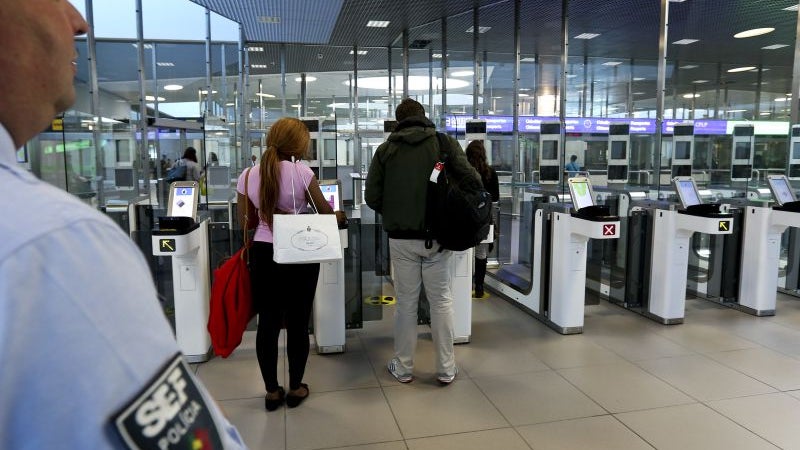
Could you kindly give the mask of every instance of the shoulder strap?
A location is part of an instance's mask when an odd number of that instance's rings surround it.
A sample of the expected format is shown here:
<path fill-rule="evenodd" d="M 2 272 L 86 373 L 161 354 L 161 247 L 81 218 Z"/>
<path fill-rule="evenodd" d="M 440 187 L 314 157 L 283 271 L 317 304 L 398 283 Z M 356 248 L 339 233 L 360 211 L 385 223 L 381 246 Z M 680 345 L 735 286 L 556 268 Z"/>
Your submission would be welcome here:
<path fill-rule="evenodd" d="M 248 226 L 250 210 L 250 204 L 251 202 L 248 195 L 249 176 L 252 166 L 247 169 L 245 176 L 244 196 L 245 198 L 245 210 L 243 231 L 243 238 L 244 248 L 247 249 L 249 248 L 249 233 Z M 244 257 L 248 257 L 246 249 L 246 251 L 241 253 Z"/>
<path fill-rule="evenodd" d="M 449 141 L 446 135 L 440 132 L 436 132 L 438 143 L 440 159 L 443 163 L 446 161 L 449 155 L 450 151 Z"/>

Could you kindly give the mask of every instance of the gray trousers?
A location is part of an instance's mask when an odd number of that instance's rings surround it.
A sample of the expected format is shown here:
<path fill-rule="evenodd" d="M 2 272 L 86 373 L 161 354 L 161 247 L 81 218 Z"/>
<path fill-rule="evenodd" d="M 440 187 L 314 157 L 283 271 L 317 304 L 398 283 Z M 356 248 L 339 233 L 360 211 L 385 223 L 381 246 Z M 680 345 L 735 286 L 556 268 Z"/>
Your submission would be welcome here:
<path fill-rule="evenodd" d="M 456 372 L 453 345 L 454 334 L 453 315 L 453 298 L 451 290 L 451 278 L 449 264 L 452 252 L 448 250 L 438 251 L 438 246 L 435 242 L 433 248 L 425 249 L 424 240 L 389 239 L 393 279 L 397 302 L 395 316 L 394 337 L 395 356 L 400 361 L 402 374 L 414 373 L 414 357 L 417 341 L 417 312 L 420 293 L 423 285 L 430 305 L 431 331 L 436 357 L 436 375 L 452 375 Z"/>

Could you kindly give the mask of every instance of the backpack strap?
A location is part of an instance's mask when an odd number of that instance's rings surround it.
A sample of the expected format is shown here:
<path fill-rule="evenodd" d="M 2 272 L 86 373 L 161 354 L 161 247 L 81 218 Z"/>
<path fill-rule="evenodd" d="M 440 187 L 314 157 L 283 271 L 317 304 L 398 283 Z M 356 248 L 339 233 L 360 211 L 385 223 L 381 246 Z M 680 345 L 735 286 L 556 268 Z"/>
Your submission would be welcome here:
<path fill-rule="evenodd" d="M 434 239 L 431 220 L 436 211 L 439 206 L 436 201 L 439 195 L 439 188 L 438 183 L 429 183 L 427 191 L 426 202 L 425 229 L 426 238 L 425 241 L 425 249 L 432 249 Z M 447 172 L 446 162 L 449 155 L 449 141 L 447 137 L 444 133 L 436 132 L 436 136 L 438 143 L 438 160 L 443 163 L 443 171 L 446 180 L 446 170 Z M 438 251 L 441 252 L 444 248 L 440 246 Z"/>

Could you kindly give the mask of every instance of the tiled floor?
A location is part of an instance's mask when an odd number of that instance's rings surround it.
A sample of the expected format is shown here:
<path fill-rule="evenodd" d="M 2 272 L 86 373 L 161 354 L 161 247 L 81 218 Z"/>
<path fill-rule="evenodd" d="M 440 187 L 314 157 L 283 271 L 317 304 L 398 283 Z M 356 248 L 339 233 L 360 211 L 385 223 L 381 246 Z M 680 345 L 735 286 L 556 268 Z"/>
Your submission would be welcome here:
<path fill-rule="evenodd" d="M 563 337 L 498 297 L 473 302 L 473 329 L 471 343 L 455 347 L 460 373 L 453 385 L 441 388 L 434 381 L 432 345 L 427 327 L 421 327 L 414 383 L 399 385 L 386 371 L 385 365 L 392 354 L 392 310 L 387 307 L 382 322 L 366 322 L 363 329 L 349 331 L 346 354 L 310 356 L 306 377 L 312 396 L 298 408 L 267 412 L 263 407 L 263 386 L 255 357 L 254 332 L 248 332 L 242 345 L 229 359 L 215 359 L 197 367 L 197 371 L 252 449 L 298 450 L 305 449 L 395 450 L 652 449 L 800 449 L 800 299 L 780 295 L 776 317 L 757 318 L 701 300 L 688 300 L 685 324 L 664 326 L 607 303 L 587 307 L 584 334 Z M 283 360 L 284 386 L 289 382 Z"/>

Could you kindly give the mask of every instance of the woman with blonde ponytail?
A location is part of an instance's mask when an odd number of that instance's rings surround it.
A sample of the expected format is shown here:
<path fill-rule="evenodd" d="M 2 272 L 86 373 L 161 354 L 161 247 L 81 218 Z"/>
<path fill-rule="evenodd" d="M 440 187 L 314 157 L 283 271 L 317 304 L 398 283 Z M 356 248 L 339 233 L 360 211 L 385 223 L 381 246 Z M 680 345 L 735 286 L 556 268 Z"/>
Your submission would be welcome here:
<path fill-rule="evenodd" d="M 295 407 L 308 397 L 310 390 L 302 381 L 309 352 L 309 339 L 307 329 L 319 273 L 319 264 L 278 264 L 273 261 L 272 227 L 274 214 L 290 214 L 307 212 L 309 202 L 313 202 L 320 214 L 334 214 L 332 208 L 325 200 L 313 171 L 306 165 L 298 162 L 307 154 L 310 139 L 307 128 L 299 119 L 283 117 L 273 124 L 268 133 L 267 148 L 258 165 L 240 175 L 237 186 L 240 223 L 246 226 L 245 213 L 248 200 L 250 211 L 257 210 L 259 220 L 249 252 L 253 305 L 259 315 L 256 343 L 257 356 L 266 391 L 265 406 L 268 411 L 276 410 L 285 400 L 288 407 Z M 290 381 L 288 394 L 278 383 L 277 365 L 278 357 L 278 337 L 284 322 L 287 330 L 287 351 Z M 247 177 L 247 196 L 243 195 Z"/>

